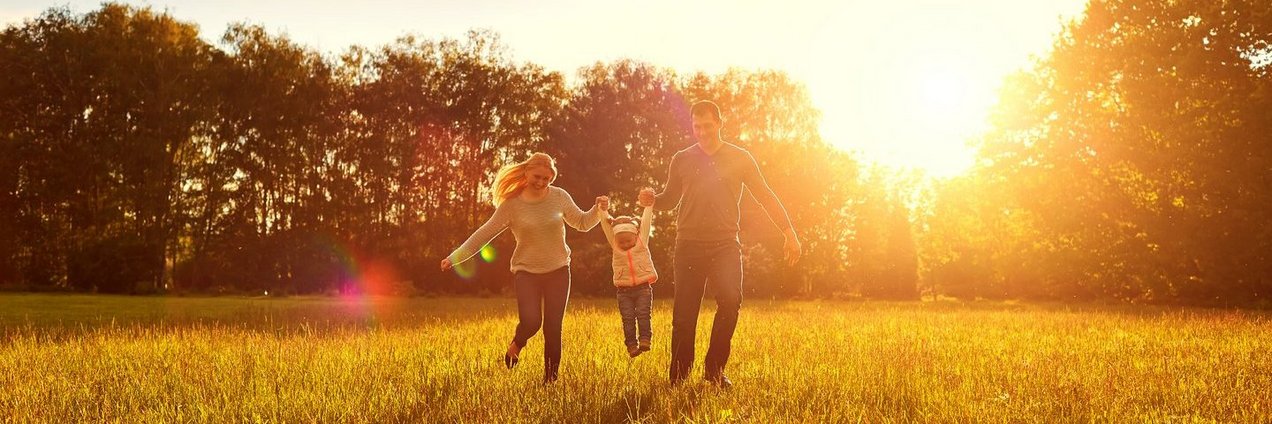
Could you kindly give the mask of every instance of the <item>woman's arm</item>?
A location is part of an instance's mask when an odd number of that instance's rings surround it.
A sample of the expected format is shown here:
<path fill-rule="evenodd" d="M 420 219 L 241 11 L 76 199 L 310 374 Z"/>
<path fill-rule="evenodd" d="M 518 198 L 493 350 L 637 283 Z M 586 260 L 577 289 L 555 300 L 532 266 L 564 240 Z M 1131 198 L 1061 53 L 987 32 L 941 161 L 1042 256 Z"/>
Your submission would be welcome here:
<path fill-rule="evenodd" d="M 492 216 L 480 227 L 458 248 L 442 261 L 442 268 L 446 269 L 456 264 L 461 263 L 471 258 L 480 252 L 480 248 L 488 243 L 501 233 L 508 228 L 512 212 L 509 211 L 510 203 L 505 201 L 497 208 Z"/>
<path fill-rule="evenodd" d="M 589 231 L 595 227 L 599 221 L 599 209 L 596 204 L 586 212 L 582 211 L 577 205 L 570 194 L 564 190 L 557 188 L 563 196 L 560 206 L 563 218 L 566 223 L 577 230 L 585 232 Z M 598 203 L 602 199 L 598 197 Z"/>

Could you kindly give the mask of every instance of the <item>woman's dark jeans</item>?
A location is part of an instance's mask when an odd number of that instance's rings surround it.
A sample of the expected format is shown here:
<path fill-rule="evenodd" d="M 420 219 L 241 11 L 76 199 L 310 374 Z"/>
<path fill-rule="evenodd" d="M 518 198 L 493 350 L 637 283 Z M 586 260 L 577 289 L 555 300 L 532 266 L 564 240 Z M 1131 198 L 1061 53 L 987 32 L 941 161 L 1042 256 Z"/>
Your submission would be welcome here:
<path fill-rule="evenodd" d="M 569 296 L 571 280 L 569 265 L 544 274 L 538 274 L 521 271 L 515 273 L 513 279 L 517 299 L 519 320 L 513 341 L 520 347 L 525 347 L 529 339 L 542 327 L 544 335 L 544 356 L 545 378 L 555 380 L 558 373 L 561 355 L 562 324 Z"/>

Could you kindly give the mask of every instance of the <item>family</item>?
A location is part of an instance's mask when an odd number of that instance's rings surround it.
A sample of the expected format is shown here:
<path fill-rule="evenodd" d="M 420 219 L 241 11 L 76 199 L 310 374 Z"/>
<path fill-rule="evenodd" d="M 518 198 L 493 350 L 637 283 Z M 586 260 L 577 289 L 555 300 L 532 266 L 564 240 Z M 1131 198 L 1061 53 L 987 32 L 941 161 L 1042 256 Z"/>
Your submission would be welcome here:
<path fill-rule="evenodd" d="M 674 154 L 662 193 L 649 188 L 640 191 L 636 202 L 644 209 L 640 218 L 608 216 L 609 197 L 598 197 L 590 211 L 582 211 L 566 191 L 552 185 L 557 173 L 553 157 L 535 152 L 528 160 L 501 168 L 492 186 L 495 214 L 440 263 L 443 271 L 474 256 L 495 237 L 510 227 L 517 243 L 510 261 L 520 320 L 503 359 L 506 367 L 515 368 L 521 351 L 542 326 L 544 341 L 544 383 L 556 382 L 561 361 L 562 326 L 570 290 L 570 250 L 565 241 L 565 223 L 580 231 L 589 231 L 600 223 L 612 252 L 613 275 L 628 354 L 633 357 L 651 349 L 652 284 L 659 279 L 648 246 L 654 210 L 675 210 L 677 233 L 673 251 L 674 293 L 669 379 L 674 386 L 686 380 L 694 362 L 697 320 L 707 284 L 711 284 L 718 303 L 704 364 L 704 379 L 718 387 L 729 388 L 733 383 L 724 373 L 741 304 L 743 276 L 739 238 L 740 200 L 745 186 L 757 199 L 772 221 L 785 232 L 784 255 L 789 264 L 798 261 L 802 249 L 785 209 L 765 181 L 751 153 L 720 138 L 723 120 L 719 107 L 711 101 L 700 101 L 691 106 L 692 131 L 697 143 Z"/>

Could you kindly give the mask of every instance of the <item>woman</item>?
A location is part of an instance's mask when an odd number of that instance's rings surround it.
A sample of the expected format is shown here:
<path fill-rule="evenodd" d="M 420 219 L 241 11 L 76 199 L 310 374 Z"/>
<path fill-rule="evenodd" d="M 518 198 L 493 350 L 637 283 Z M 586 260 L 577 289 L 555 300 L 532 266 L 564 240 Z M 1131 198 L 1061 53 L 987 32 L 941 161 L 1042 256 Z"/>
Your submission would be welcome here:
<path fill-rule="evenodd" d="M 570 250 L 565 241 L 565 223 L 580 231 L 589 231 L 599 223 L 599 210 L 608 209 L 608 198 L 603 196 L 596 199 L 596 205 L 586 213 L 578 208 L 570 195 L 562 189 L 551 185 L 557 175 L 554 160 L 547 154 L 535 153 L 526 161 L 503 167 L 496 175 L 492 190 L 495 211 L 492 217 L 478 229 L 457 249 L 440 263 L 443 271 L 473 257 L 486 244 L 506 229 L 511 228 L 517 243 L 511 258 L 511 268 L 518 306 L 519 325 L 503 359 L 507 367 L 512 368 L 518 363 L 518 354 L 542 324 L 545 343 L 544 347 L 545 383 L 551 383 L 557 379 L 560 360 L 562 323 L 570 290 Z"/>

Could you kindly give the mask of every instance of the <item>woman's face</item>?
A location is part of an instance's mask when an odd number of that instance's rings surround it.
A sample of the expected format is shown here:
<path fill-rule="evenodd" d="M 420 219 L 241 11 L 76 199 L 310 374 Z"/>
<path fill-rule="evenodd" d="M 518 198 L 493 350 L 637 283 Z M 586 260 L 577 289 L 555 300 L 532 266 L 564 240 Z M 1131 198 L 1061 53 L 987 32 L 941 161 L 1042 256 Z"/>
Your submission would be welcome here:
<path fill-rule="evenodd" d="M 551 169 L 543 166 L 537 166 L 528 169 L 526 175 L 528 186 L 536 190 L 543 190 L 550 184 L 554 175 Z"/>

